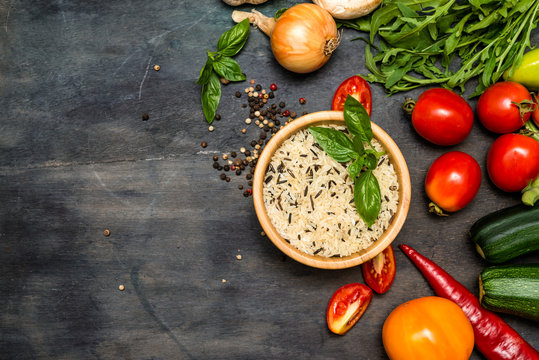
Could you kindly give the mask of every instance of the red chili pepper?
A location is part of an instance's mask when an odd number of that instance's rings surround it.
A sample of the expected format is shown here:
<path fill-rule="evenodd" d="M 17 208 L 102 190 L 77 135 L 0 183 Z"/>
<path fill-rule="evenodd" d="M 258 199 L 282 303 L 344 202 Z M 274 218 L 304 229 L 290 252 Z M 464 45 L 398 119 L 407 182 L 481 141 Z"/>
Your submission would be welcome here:
<path fill-rule="evenodd" d="M 405 253 L 424 276 L 438 296 L 451 300 L 461 307 L 473 326 L 476 347 L 488 360 L 528 360 L 539 359 L 539 353 L 528 343 L 511 327 L 496 314 L 483 308 L 475 296 L 446 272 L 433 262 L 425 257 L 409 246 L 402 244 L 398 247 Z"/>

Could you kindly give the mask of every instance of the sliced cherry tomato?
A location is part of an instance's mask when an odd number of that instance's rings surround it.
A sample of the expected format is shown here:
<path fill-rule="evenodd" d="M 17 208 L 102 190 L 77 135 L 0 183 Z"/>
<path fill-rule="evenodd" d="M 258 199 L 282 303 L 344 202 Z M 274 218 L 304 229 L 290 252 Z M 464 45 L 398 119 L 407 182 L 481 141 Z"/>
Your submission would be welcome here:
<path fill-rule="evenodd" d="M 382 331 L 382 336 L 384 348 L 390 360 L 468 360 L 474 348 L 474 331 L 470 322 L 460 307 L 453 302 L 444 298 L 433 296 L 429 296 L 408 301 L 395 308 L 385 320 Z"/>
<path fill-rule="evenodd" d="M 327 311 L 327 323 L 329 328 L 333 333 L 341 335 L 345 334 L 360 318 L 367 308 L 373 296 L 372 290 L 364 284 L 356 283 L 352 283 L 343 286 L 336 291 L 330 300 Z"/>
<path fill-rule="evenodd" d="M 425 188 L 427 195 L 433 203 L 431 205 L 431 211 L 441 214 L 439 208 L 449 212 L 454 212 L 463 208 L 471 202 L 475 196 L 481 184 L 481 170 L 479 165 L 475 159 L 466 153 L 458 151 L 450 151 L 440 156 L 433 162 L 428 171 L 425 182 Z"/>
<path fill-rule="evenodd" d="M 536 178 L 539 174 L 539 142 L 530 137 L 518 134 L 505 134 L 496 139 L 492 145 L 487 156 L 487 169 L 490 178 L 497 187 L 506 192 L 512 192 L 521 191 L 531 180 Z"/>
<path fill-rule="evenodd" d="M 362 264 L 362 271 L 366 284 L 372 288 L 376 293 L 382 294 L 388 291 L 394 281 L 396 270 L 396 266 L 394 253 L 391 243 L 388 247 L 372 259 Z"/>
<path fill-rule="evenodd" d="M 371 113 L 372 107 L 372 96 L 370 87 L 367 81 L 358 75 L 354 75 L 341 83 L 334 94 L 332 104 L 332 110 L 342 111 L 348 94 L 349 94 L 359 101 L 365 108 L 370 117 Z"/>
<path fill-rule="evenodd" d="M 450 90 L 442 88 L 434 88 L 425 91 L 420 95 L 413 108 L 412 115 L 412 123 L 418 134 L 427 140 L 435 144 L 446 146 L 458 144 L 466 138 L 472 129 L 474 118 L 474 114 L 470 105 L 458 94 Z"/>
<path fill-rule="evenodd" d="M 496 133 L 511 133 L 521 128 L 529 119 L 531 115 L 532 103 L 532 97 L 528 90 L 522 85 L 518 83 L 510 81 L 506 81 L 496 83 L 487 88 L 480 97 L 477 104 L 477 112 L 480 122 L 489 130 Z"/>

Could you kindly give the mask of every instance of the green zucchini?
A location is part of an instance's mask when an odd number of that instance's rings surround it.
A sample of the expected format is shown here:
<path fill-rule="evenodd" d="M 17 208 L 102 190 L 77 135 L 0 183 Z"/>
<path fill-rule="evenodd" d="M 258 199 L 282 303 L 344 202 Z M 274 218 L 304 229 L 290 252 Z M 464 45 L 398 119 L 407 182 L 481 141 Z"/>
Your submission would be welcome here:
<path fill-rule="evenodd" d="M 494 266 L 485 268 L 481 274 L 479 280 L 480 302 L 482 306 L 489 310 L 499 312 L 511 314 L 537 321 L 539 321 L 539 264 L 526 264 L 522 265 L 516 265 Z"/>
<path fill-rule="evenodd" d="M 482 217 L 473 224 L 470 231 L 470 235 L 476 246 L 478 253 L 486 260 L 491 263 L 499 264 L 524 254 L 539 250 L 539 203 L 532 207 L 523 205 L 519 205 L 499 210 Z"/>

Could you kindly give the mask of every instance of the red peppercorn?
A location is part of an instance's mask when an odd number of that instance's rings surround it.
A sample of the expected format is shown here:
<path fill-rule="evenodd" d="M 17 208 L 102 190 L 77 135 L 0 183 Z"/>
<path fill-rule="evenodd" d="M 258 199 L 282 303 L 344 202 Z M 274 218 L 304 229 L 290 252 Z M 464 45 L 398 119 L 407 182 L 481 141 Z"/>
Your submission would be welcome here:
<path fill-rule="evenodd" d="M 273 91 L 277 90 L 277 85 L 273 83 L 270 85 L 270 90 Z"/>
<path fill-rule="evenodd" d="M 299 99 L 299 103 L 301 104 L 305 104 L 306 103 L 306 99 L 302 97 Z"/>
<path fill-rule="evenodd" d="M 290 116 L 290 111 L 288 110 L 286 110 L 282 112 L 282 116 Z"/>
<path fill-rule="evenodd" d="M 249 188 L 245 190 L 248 195 L 251 195 L 252 193 L 252 189 Z"/>
<path fill-rule="evenodd" d="M 230 170 L 234 171 L 235 169 L 236 171 L 236 166 L 235 165 L 231 165 L 230 168 Z"/>

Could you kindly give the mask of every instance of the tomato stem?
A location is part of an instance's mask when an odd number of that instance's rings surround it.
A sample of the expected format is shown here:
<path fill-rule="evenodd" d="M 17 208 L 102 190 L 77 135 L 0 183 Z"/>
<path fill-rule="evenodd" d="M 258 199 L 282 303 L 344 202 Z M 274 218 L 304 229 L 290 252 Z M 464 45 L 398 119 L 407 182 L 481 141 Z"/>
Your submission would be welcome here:
<path fill-rule="evenodd" d="M 538 127 L 534 125 L 533 120 L 528 120 L 530 121 L 527 121 L 523 129 L 519 132 L 523 135 L 531 137 L 538 141 L 539 141 L 539 129 Z"/>
<path fill-rule="evenodd" d="M 539 199 L 539 175 L 534 181 L 530 181 L 530 182 L 522 191 L 523 194 L 521 199 L 524 204 L 526 205 L 533 206 Z"/>
<path fill-rule="evenodd" d="M 405 102 L 402 105 L 402 109 L 410 116 L 411 116 L 416 103 L 416 101 L 412 98 L 405 98 Z"/>
<path fill-rule="evenodd" d="M 430 202 L 428 206 L 429 212 L 432 213 L 436 214 L 438 216 L 449 216 L 448 214 L 444 213 L 442 209 L 437 205 L 433 202 Z"/>

